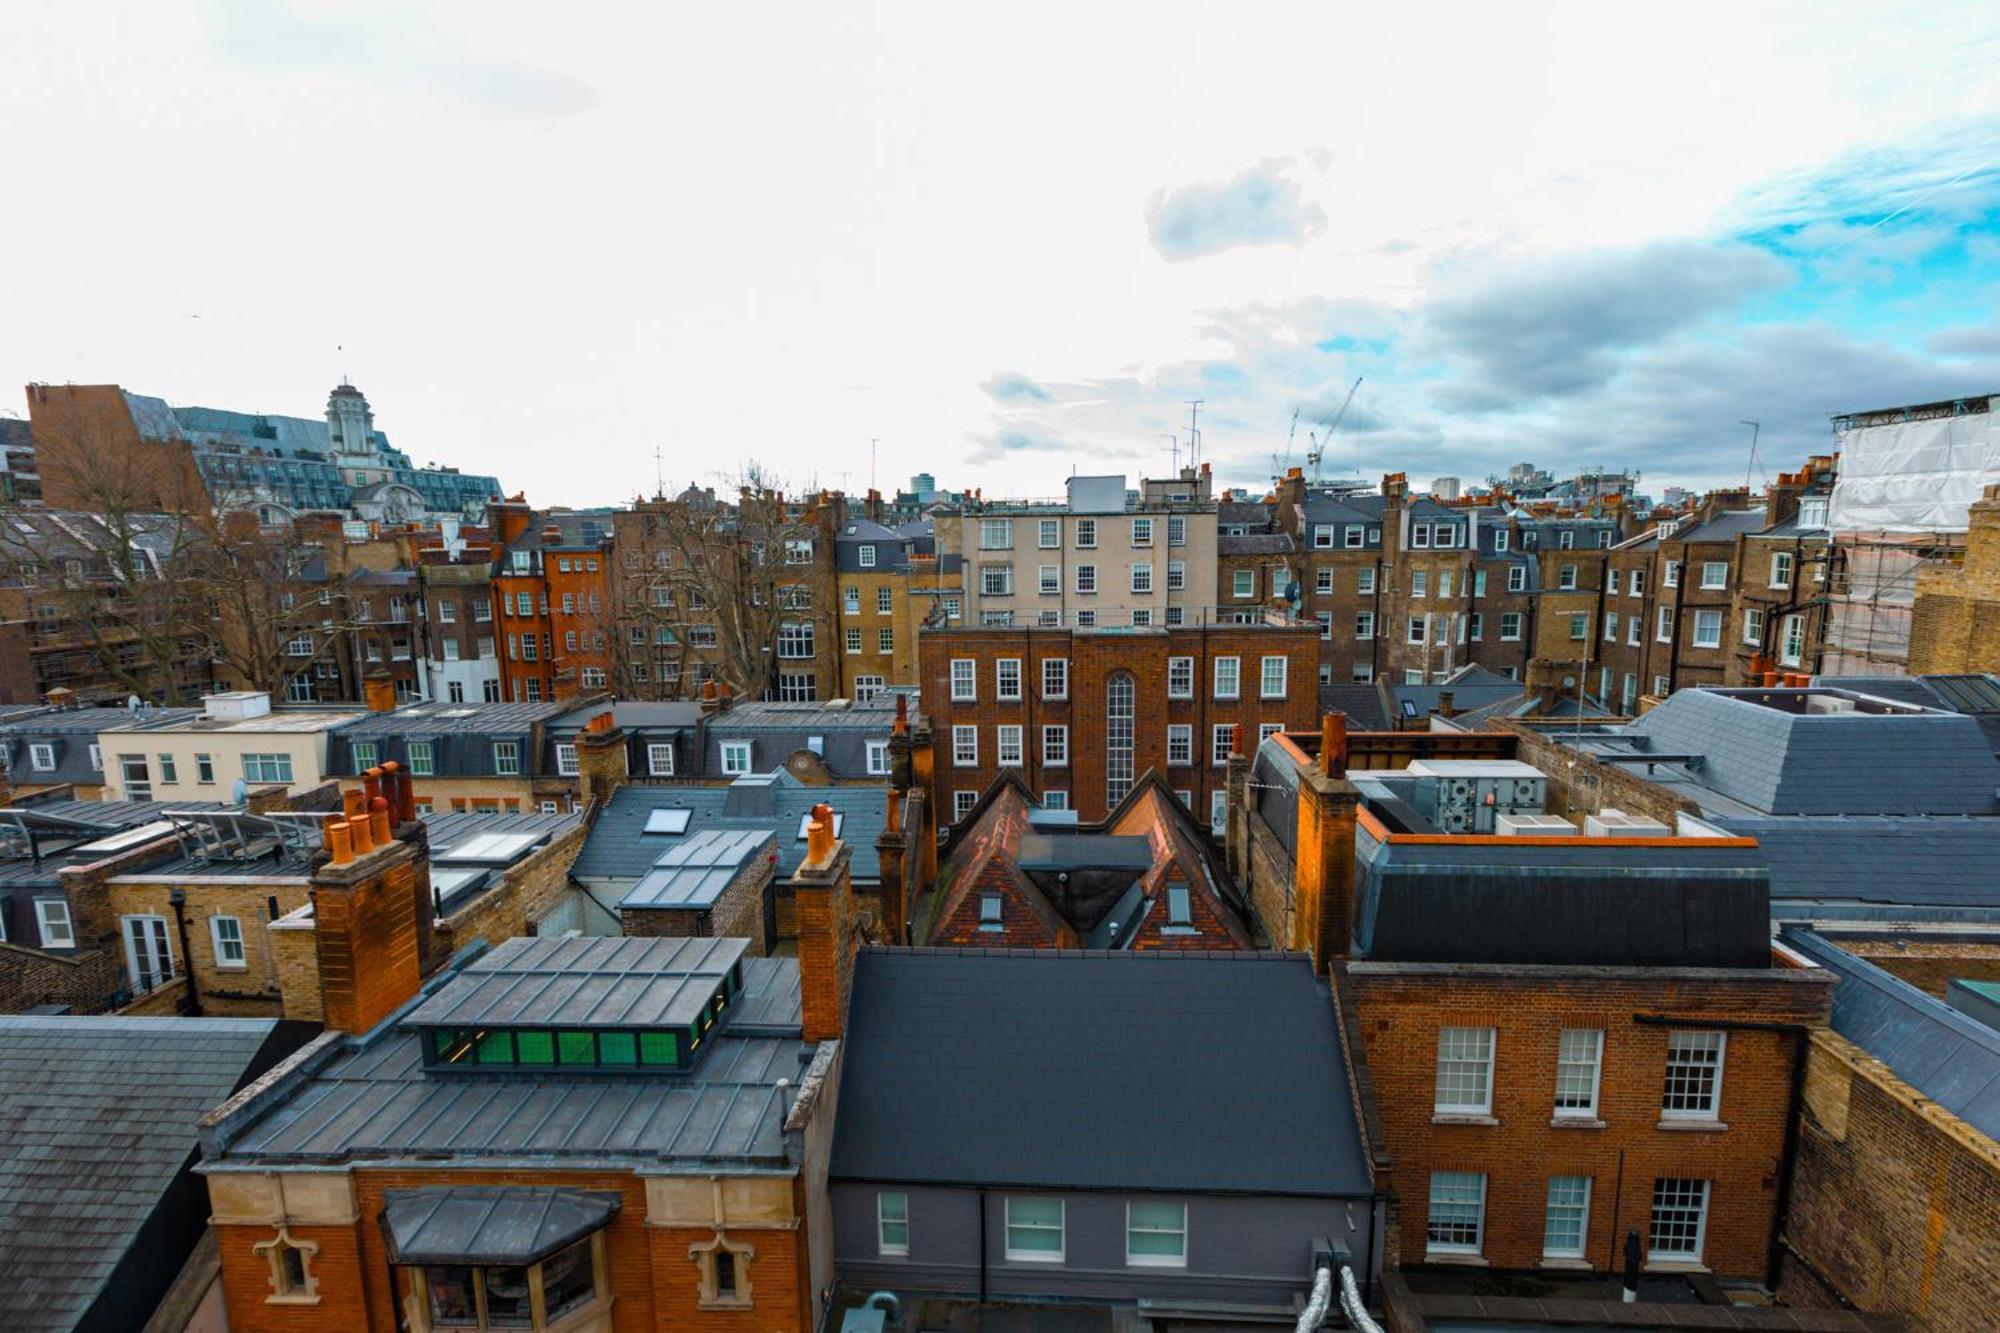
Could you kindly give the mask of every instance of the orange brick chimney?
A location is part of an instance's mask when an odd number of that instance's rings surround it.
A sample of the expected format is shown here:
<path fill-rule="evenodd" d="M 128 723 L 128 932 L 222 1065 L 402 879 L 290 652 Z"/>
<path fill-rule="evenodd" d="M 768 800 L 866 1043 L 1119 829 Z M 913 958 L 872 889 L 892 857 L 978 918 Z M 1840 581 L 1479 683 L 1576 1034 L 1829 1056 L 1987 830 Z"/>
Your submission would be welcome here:
<path fill-rule="evenodd" d="M 807 857 L 791 878 L 797 924 L 803 1039 L 811 1043 L 841 1037 L 853 969 L 854 946 L 850 848 L 836 837 L 832 808 L 823 803 L 814 806 L 809 817 Z"/>
<path fill-rule="evenodd" d="M 327 818 L 321 831 L 329 859 L 312 873 L 313 933 L 326 1026 L 354 1033 L 366 1032 L 417 993 L 421 979 L 423 936 L 433 916 L 428 864 L 421 845 L 393 838 L 391 825 L 409 803 L 410 787 L 406 774 L 377 769 L 366 775 L 366 791 L 343 792 L 344 813 Z"/>
<path fill-rule="evenodd" d="M 609 707 L 591 717 L 576 737 L 580 795 L 587 805 L 600 805 L 609 801 L 616 789 L 626 783 L 629 777 L 628 732 L 616 725 L 613 711 Z"/>
<path fill-rule="evenodd" d="M 370 712 L 392 712 L 397 705 L 394 681 L 389 672 L 378 670 L 367 675 L 363 681 L 365 703 Z"/>
<path fill-rule="evenodd" d="M 1316 970 L 1324 971 L 1332 959 L 1348 955 L 1352 936 L 1356 867 L 1355 831 L 1359 792 L 1345 776 L 1348 753 L 1345 715 L 1336 711 L 1323 717 L 1320 753 L 1315 764 L 1300 773 L 1294 875 L 1296 908 L 1289 947 L 1310 952 Z"/>

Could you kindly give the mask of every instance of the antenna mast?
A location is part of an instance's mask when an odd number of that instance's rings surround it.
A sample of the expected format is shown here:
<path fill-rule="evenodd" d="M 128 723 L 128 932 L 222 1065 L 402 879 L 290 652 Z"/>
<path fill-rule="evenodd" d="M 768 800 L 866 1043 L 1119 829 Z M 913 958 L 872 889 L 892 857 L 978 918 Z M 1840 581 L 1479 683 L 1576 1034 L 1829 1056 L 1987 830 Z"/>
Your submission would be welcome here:
<path fill-rule="evenodd" d="M 1199 410 L 1205 400 L 1201 398 L 1185 400 L 1190 407 L 1190 427 L 1189 431 L 1190 451 L 1190 466 L 1197 466 L 1200 458 L 1200 433 L 1198 425 Z"/>
<path fill-rule="evenodd" d="M 1746 472 L 1745 491 L 1749 491 L 1751 484 L 1751 473 L 1755 465 L 1757 444 L 1760 431 L 1760 422 L 1744 420 L 1738 423 L 1749 425 L 1754 429 L 1750 446 L 1749 459 L 1746 465 Z"/>

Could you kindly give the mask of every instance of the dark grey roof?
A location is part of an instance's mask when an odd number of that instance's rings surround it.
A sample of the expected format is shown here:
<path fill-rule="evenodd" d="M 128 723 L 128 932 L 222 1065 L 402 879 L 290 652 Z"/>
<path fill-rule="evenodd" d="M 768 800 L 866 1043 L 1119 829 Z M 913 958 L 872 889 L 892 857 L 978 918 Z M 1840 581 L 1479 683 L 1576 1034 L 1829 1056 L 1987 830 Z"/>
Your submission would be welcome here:
<path fill-rule="evenodd" d="M 1224 534 L 1217 537 L 1218 555 L 1287 555 L 1294 552 L 1295 548 L 1291 535 L 1284 533 L 1252 533 L 1243 535 L 1232 535 Z"/>
<path fill-rule="evenodd" d="M 775 835 L 779 878 L 787 877 L 804 861 L 806 845 L 800 829 L 813 804 L 826 802 L 840 818 L 840 836 L 853 849 L 852 875 L 867 882 L 880 878 L 876 841 L 886 824 L 886 787 L 871 785 L 806 786 L 782 771 L 738 780 L 727 787 L 674 784 L 631 783 L 617 790 L 598 816 L 570 873 L 578 881 L 638 880 L 673 841 L 710 829 L 757 830 Z M 689 826 L 683 835 L 644 832 L 649 818 L 655 810 L 689 810 Z"/>
<path fill-rule="evenodd" d="M 1817 676 L 1813 683 L 1923 707 L 1938 708 L 1974 717 L 1993 748 L 2000 752 L 2000 676 L 1989 674 L 1933 674 L 1915 677 L 1899 676 Z"/>
<path fill-rule="evenodd" d="M 1765 511 L 1761 508 L 1717 514 L 1708 520 L 1683 529 L 1673 534 L 1670 540 L 1701 543 L 1722 542 L 1733 542 L 1738 535 L 1758 533 L 1767 526 Z"/>
<path fill-rule="evenodd" d="M 593 551 L 612 540 L 615 510 L 610 509 L 535 511 L 525 531 L 507 546 L 509 550 L 557 549 Z M 552 543 L 544 538 L 545 529 L 552 526 L 559 529 L 559 539 Z"/>
<path fill-rule="evenodd" d="M 1328 987 L 1303 956 L 1265 953 L 865 950 L 856 962 L 831 1170 L 834 1178 L 953 1185 L 1361 1196 L 1372 1188 Z"/>
<path fill-rule="evenodd" d="M 578 708 L 547 720 L 545 728 L 549 733 L 567 736 L 579 730 L 592 719 L 608 710 L 612 713 L 614 726 L 641 732 L 669 732 L 691 730 L 701 719 L 701 705 L 695 701 L 648 701 L 620 700 L 609 704 L 601 702 Z"/>
<path fill-rule="evenodd" d="M 788 1154 L 780 1080 L 797 1081 L 815 1049 L 799 1041 L 798 969 L 795 959 L 744 959 L 744 988 L 692 1069 L 671 1074 L 485 1075 L 473 1070 L 432 1073 L 424 1069 L 417 1030 L 404 1027 L 343 1039 L 324 1063 L 270 1089 L 258 1102 L 241 1109 L 241 1123 L 210 1127 L 203 1138 L 209 1160 L 224 1168 L 274 1162 L 402 1160 L 419 1154 L 449 1162 L 581 1166 L 595 1162 L 691 1168 L 797 1167 Z"/>
<path fill-rule="evenodd" d="M 0 1315 L 12 1329 L 71 1329 L 97 1298 L 197 1149 L 196 1122 L 206 1111 L 228 1098 L 252 1070 L 277 1024 L 267 1019 L 223 1019 L 0 1016 L 0 1200 Z"/>
<path fill-rule="evenodd" d="M 1318 689 L 1322 714 L 1337 711 L 1347 715 L 1349 730 L 1382 731 L 1393 729 L 1383 706 L 1377 685 L 1373 683 L 1322 684 Z"/>
<path fill-rule="evenodd" d="M 1837 975 L 1831 1023 L 1833 1030 L 1888 1066 L 1908 1085 L 1991 1138 L 2000 1138 L 2000 1034 L 1810 930 L 1789 926 L 1780 933 L 1782 941 Z"/>
<path fill-rule="evenodd" d="M 619 902 L 620 908 L 664 908 L 700 910 L 711 908 L 748 861 L 760 855 L 775 855 L 775 835 L 763 830 L 735 830 L 709 829 L 680 838 L 671 838 L 650 869 Z"/>
<path fill-rule="evenodd" d="M 390 1261 L 400 1264 L 460 1264 L 523 1265 L 537 1262 L 607 1226 L 622 1206 L 619 1193 L 538 1187 L 439 1187 L 385 1190 L 383 1222 Z"/>
<path fill-rule="evenodd" d="M 1701 756 L 1692 781 L 1756 812 L 1776 814 L 1979 814 L 2000 812 L 2000 762 L 1973 718 L 1939 711 L 1808 713 L 1793 711 L 1815 694 L 1836 702 L 1860 697 L 1838 691 L 1683 689 L 1617 733 L 1630 748 L 1610 747 L 1625 753 Z M 1643 765 L 1627 766 L 1644 775 Z"/>
<path fill-rule="evenodd" d="M 1306 521 L 1312 523 L 1357 523 L 1371 525 L 1381 525 L 1384 511 L 1383 498 L 1378 495 L 1357 495 L 1335 496 L 1323 494 L 1309 494 L 1302 507 Z"/>
<path fill-rule="evenodd" d="M 551 839 L 580 822 L 581 812 L 551 814 L 536 812 L 519 813 L 475 811 L 434 813 L 424 817 L 432 861 L 477 861 L 483 864 L 512 864 L 547 844 Z"/>
<path fill-rule="evenodd" d="M 383 736 L 490 735 L 500 739 L 526 733 L 537 723 L 545 723 L 575 709 L 572 703 L 453 703 L 436 701 L 403 706 L 389 712 L 359 714 L 338 733 L 346 739 L 372 739 Z"/>
<path fill-rule="evenodd" d="M 867 742 L 887 740 L 894 726 L 894 699 L 886 694 L 842 708 L 832 708 L 827 703 L 753 702 L 736 704 L 707 720 L 698 776 L 721 775 L 721 744 L 726 740 L 748 740 L 752 743 L 751 763 L 754 768 L 775 768 L 797 751 L 816 749 L 831 774 L 837 778 L 859 778 L 867 775 Z"/>
<path fill-rule="evenodd" d="M 104 781 L 101 766 L 91 760 L 91 750 L 101 729 L 111 728 L 123 731 L 159 724 L 166 725 L 195 718 L 201 710 L 188 708 L 165 709 L 149 708 L 136 715 L 122 708 L 95 707 L 65 710 L 45 709 L 27 710 L 0 723 L 0 761 L 15 784 L 44 786 L 68 783 L 96 785 Z M 42 771 L 33 767 L 33 745 L 49 745 L 54 767 Z"/>
<path fill-rule="evenodd" d="M 564 1027 L 655 1029 L 684 1027 L 700 1018 L 724 978 L 745 952 L 747 942 L 739 938 L 618 937 L 512 938 L 468 964 L 403 1019 L 412 1026 Z"/>
<path fill-rule="evenodd" d="M 1785 916 L 1788 902 L 1856 902 L 1946 908 L 2000 908 L 2000 817 L 1859 816 L 1807 817 L 1719 817 L 1712 822 L 1730 832 L 1758 838 L 1769 871 L 1773 911 Z"/>

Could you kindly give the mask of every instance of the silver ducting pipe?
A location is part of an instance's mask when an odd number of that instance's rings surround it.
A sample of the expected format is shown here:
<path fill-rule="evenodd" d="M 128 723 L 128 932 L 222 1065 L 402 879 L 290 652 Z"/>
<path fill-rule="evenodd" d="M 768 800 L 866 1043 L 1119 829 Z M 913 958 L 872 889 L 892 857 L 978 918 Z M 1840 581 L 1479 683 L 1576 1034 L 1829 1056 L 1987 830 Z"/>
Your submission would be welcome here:
<path fill-rule="evenodd" d="M 1363 1333 L 1384 1333 L 1382 1327 L 1368 1313 L 1362 1300 L 1357 1279 L 1352 1269 L 1343 1263 L 1339 1269 L 1341 1307 L 1352 1328 Z"/>
<path fill-rule="evenodd" d="M 1314 1333 L 1323 1322 L 1331 1302 L 1332 1288 L 1332 1275 L 1329 1266 L 1318 1266 L 1315 1271 L 1312 1288 L 1305 1310 L 1301 1313 L 1295 1326 L 1295 1333 Z"/>

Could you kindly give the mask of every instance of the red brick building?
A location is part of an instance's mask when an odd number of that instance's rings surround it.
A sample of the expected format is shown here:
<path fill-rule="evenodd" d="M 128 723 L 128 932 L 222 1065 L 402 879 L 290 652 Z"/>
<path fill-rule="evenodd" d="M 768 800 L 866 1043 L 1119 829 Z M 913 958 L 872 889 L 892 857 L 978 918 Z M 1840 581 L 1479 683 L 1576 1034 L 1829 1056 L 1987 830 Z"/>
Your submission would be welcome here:
<path fill-rule="evenodd" d="M 933 751 L 932 795 L 941 825 L 961 819 L 1000 773 L 1013 772 L 1044 807 L 1076 810 L 1084 821 L 1102 821 L 1151 770 L 1200 817 L 1220 815 L 1233 728 L 1240 723 L 1251 737 L 1313 726 L 1318 712 L 1316 674 L 1320 646 L 1316 626 L 1268 611 L 1260 623 L 1180 628 L 1088 629 L 972 628 L 925 632 L 921 637 L 921 696 Z"/>
<path fill-rule="evenodd" d="M 488 512 L 501 548 L 491 583 L 498 606 L 501 699 L 508 702 L 543 702 L 605 688 L 609 679 L 613 622 L 611 595 L 613 524 L 609 511 L 551 511 L 537 516 L 519 499 L 491 504 Z"/>

